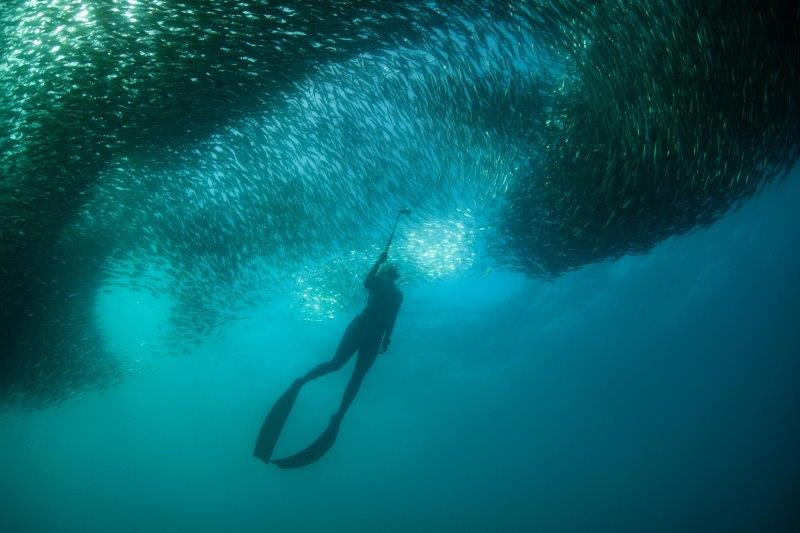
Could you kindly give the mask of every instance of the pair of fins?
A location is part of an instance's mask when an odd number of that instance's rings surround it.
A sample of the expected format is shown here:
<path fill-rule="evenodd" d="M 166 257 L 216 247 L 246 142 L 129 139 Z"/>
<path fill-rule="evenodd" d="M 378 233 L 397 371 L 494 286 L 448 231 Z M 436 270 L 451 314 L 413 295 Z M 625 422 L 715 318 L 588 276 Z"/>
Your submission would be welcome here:
<path fill-rule="evenodd" d="M 301 386 L 300 382 L 295 382 L 276 402 L 265 418 L 256 443 L 253 455 L 268 464 L 274 464 L 283 469 L 298 468 L 312 464 L 322 457 L 333 445 L 338 434 L 340 424 L 340 420 L 334 416 L 326 430 L 307 448 L 293 455 L 283 458 L 272 460 L 271 458 L 273 451 L 298 395 Z"/>

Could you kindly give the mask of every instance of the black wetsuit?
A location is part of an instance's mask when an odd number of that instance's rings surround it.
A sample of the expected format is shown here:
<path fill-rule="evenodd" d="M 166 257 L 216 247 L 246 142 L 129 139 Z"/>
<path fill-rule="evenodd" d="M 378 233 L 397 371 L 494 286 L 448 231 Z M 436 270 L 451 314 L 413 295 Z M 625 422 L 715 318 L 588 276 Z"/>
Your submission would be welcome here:
<path fill-rule="evenodd" d="M 319 365 L 298 380 L 301 385 L 320 376 L 339 370 L 358 350 L 358 356 L 353 373 L 342 398 L 339 409 L 333 417 L 339 422 L 355 397 L 366 374 L 374 362 L 381 348 L 382 342 L 387 347 L 402 300 L 402 293 L 393 283 L 378 276 L 377 271 L 382 261 L 380 260 L 373 265 L 364 282 L 364 286 L 368 291 L 368 301 L 363 311 L 351 321 L 344 333 L 336 352 L 331 360 Z"/>
<path fill-rule="evenodd" d="M 341 420 L 354 399 L 366 374 L 374 362 L 383 345 L 383 350 L 387 347 L 402 300 L 402 294 L 391 281 L 377 275 L 378 266 L 386 260 L 385 251 L 369 272 L 363 284 L 369 293 L 368 302 L 363 311 L 350 322 L 332 359 L 315 367 L 304 376 L 296 380 L 275 403 L 262 424 L 254 451 L 254 456 L 269 464 L 274 464 L 282 468 L 297 468 L 311 464 L 323 456 L 335 441 Z M 358 356 L 351 378 L 343 395 L 339 408 L 332 418 L 326 430 L 309 446 L 296 454 L 280 459 L 271 459 L 275 446 L 301 387 L 310 380 L 340 369 L 353 355 L 357 350 Z"/>

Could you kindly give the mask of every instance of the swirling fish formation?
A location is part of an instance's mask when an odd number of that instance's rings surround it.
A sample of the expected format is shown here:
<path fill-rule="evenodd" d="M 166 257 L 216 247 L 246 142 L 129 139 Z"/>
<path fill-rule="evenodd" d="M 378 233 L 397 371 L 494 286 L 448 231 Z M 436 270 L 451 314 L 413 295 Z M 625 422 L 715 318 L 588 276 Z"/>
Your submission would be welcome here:
<path fill-rule="evenodd" d="M 169 298 L 173 310 L 162 350 L 173 351 L 207 336 L 267 299 L 276 298 L 310 320 L 351 308 L 358 298 L 358 280 L 378 251 L 396 208 L 411 205 L 415 211 L 392 251 L 408 283 L 502 267 L 549 279 L 592 262 L 647 251 L 663 239 L 711 223 L 792 167 L 800 150 L 800 7 L 795 3 L 708 0 L 510 1 L 288 1 L 222 0 L 206 5 L 170 0 L 11 0 L 0 7 L 0 328 L 0 401 L 8 404 L 45 405 L 124 378 L 132 362 L 108 354 L 94 316 L 94 301 L 102 288 L 123 285 Z"/>

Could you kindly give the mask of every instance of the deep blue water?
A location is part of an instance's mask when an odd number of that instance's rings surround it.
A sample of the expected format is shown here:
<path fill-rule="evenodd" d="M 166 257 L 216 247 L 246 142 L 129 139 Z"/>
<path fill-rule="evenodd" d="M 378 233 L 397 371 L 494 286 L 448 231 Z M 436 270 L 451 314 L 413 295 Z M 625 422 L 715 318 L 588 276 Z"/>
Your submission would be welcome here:
<path fill-rule="evenodd" d="M 800 521 L 800 181 L 797 170 L 709 228 L 665 241 L 649 254 L 589 266 L 549 282 L 498 271 L 482 277 L 408 286 L 391 351 L 376 361 L 329 454 L 312 467 L 290 472 L 267 467 L 250 455 L 264 412 L 295 377 L 331 355 L 349 316 L 309 323 L 276 301 L 183 356 L 155 358 L 147 348 L 166 318 L 167 304 L 146 295 L 117 289 L 98 298 L 97 316 L 110 343 L 127 356 L 141 358 L 148 369 L 124 383 L 40 411 L 0 413 L 0 531 L 793 531 Z M 305 387 L 278 447 L 279 455 L 298 450 L 317 435 L 336 406 L 352 363 L 343 371 Z"/>

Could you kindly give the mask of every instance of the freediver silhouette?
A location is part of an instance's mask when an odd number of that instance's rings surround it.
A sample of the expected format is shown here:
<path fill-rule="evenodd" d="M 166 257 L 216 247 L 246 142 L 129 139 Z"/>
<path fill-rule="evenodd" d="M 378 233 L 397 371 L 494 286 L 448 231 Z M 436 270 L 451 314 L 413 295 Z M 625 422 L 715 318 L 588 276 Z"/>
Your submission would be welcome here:
<path fill-rule="evenodd" d="M 320 458 L 331 448 L 337 436 L 342 418 L 353 401 L 365 376 L 378 355 L 387 351 L 397 315 L 402 302 L 402 294 L 395 284 L 399 274 L 396 266 L 385 262 L 401 215 L 410 214 L 410 209 L 402 209 L 398 213 L 386 247 L 368 273 L 363 284 L 368 293 L 368 300 L 364 309 L 349 324 L 332 359 L 317 366 L 293 382 L 286 392 L 278 399 L 263 421 L 253 455 L 268 464 L 272 463 L 281 468 L 296 468 L 312 464 Z M 271 460 L 272 453 L 301 387 L 311 380 L 341 369 L 357 350 L 358 354 L 352 375 L 346 387 L 338 410 L 332 417 L 326 430 L 307 448 L 293 455 L 279 459 Z"/>

